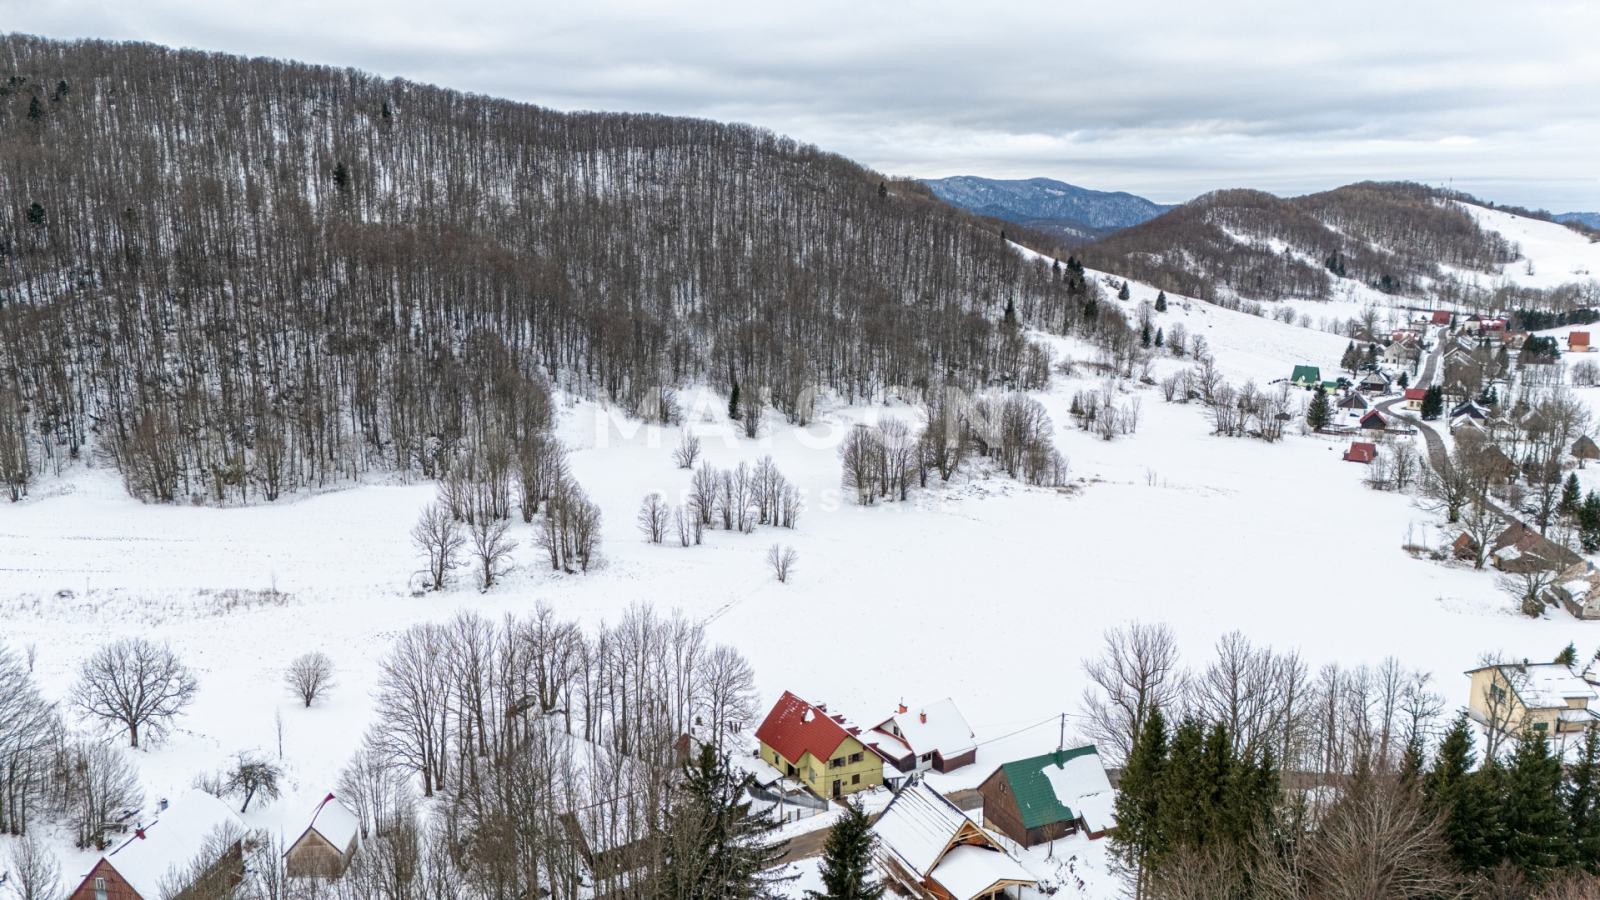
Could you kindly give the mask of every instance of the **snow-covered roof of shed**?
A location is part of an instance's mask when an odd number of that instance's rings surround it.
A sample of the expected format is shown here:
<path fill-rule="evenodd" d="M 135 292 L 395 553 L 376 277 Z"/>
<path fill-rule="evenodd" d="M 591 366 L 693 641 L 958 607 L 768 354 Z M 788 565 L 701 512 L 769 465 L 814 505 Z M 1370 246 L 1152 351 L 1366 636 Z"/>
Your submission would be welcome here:
<path fill-rule="evenodd" d="M 969 845 L 953 847 L 940 861 L 930 875 L 935 881 L 958 900 L 968 900 L 985 895 L 998 882 L 1021 881 L 1035 884 L 1037 880 L 1016 860 L 1001 850 Z"/>
<path fill-rule="evenodd" d="M 892 722 L 899 730 L 899 736 L 916 755 L 937 751 L 947 757 L 963 754 L 976 747 L 974 732 L 951 698 L 946 698 L 935 703 L 896 714 L 879 726 L 877 730 L 883 730 Z"/>
<path fill-rule="evenodd" d="M 964 825 L 972 822 L 968 817 L 924 781 L 919 781 L 897 794 L 872 827 L 882 849 L 899 857 L 908 869 L 920 877 L 926 877 L 938 862 L 941 854 Z"/>
<path fill-rule="evenodd" d="M 1043 772 L 1059 801 L 1074 810 L 1092 833 L 1104 831 L 1115 824 L 1114 812 L 1115 796 L 1109 779 L 1097 754 L 1091 753 L 1070 758 L 1061 765 L 1044 765 Z"/>
<path fill-rule="evenodd" d="M 314 831 L 342 853 L 348 848 L 359 832 L 361 820 L 330 792 L 315 810 L 306 832 Z"/>
<path fill-rule="evenodd" d="M 191 791 L 172 800 L 156 820 L 140 829 L 105 858 L 119 875 L 142 897 L 153 898 L 164 896 L 163 884 L 187 872 L 206 850 L 209 839 L 226 831 L 236 840 L 246 832 L 244 824 L 229 806 L 219 799 L 201 791 Z"/>

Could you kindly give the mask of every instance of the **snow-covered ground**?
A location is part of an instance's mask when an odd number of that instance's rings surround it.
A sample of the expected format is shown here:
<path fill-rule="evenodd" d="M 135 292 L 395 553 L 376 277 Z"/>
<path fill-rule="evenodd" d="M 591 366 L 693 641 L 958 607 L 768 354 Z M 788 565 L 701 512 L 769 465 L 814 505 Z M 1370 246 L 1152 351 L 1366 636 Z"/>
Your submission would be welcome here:
<path fill-rule="evenodd" d="M 1552 288 L 1571 283 L 1586 283 L 1600 280 L 1600 244 L 1561 224 L 1521 216 L 1472 204 L 1462 203 L 1462 207 L 1483 227 L 1497 232 L 1518 245 L 1522 259 L 1502 266 L 1499 275 L 1487 276 L 1475 273 L 1483 287 L 1492 287 L 1501 279 L 1513 284 L 1534 288 Z M 1472 272 L 1462 276 L 1469 283 L 1473 283 Z"/>
<path fill-rule="evenodd" d="M 1000 762 L 1054 747 L 1058 712 L 1074 713 L 1085 682 L 1079 661 L 1097 651 L 1103 630 L 1135 620 L 1168 622 L 1192 665 L 1204 663 L 1216 638 L 1237 627 L 1259 643 L 1298 649 L 1309 665 L 1375 663 L 1390 655 L 1429 673 L 1452 704 L 1466 700 L 1465 671 L 1487 651 L 1545 660 L 1573 640 L 1585 656 L 1600 642 L 1600 627 L 1554 613 L 1541 620 L 1523 619 L 1489 574 L 1413 559 L 1400 548 L 1407 541 L 1440 542 L 1436 516 L 1405 497 L 1364 488 L 1365 467 L 1340 461 L 1345 442 L 1293 432 L 1280 444 L 1215 437 L 1200 406 L 1163 403 L 1158 388 L 1136 388 L 1142 412 L 1137 434 L 1108 442 L 1074 429 L 1068 410 L 1073 392 L 1100 385 L 1084 368 L 1043 394 L 1075 484 L 1065 492 L 980 476 L 914 494 L 911 502 L 860 509 L 840 492 L 836 445 L 852 423 L 916 413 L 900 404 L 828 407 L 804 430 L 771 418 L 756 441 L 741 437 L 725 418 L 725 397 L 688 390 L 686 428 L 703 437 L 706 459 L 723 467 L 769 455 L 806 496 L 798 529 L 709 534 L 703 548 L 649 545 L 632 525 L 642 495 L 658 489 L 677 501 L 690 477 L 670 461 L 681 429 L 641 425 L 592 402 L 567 401 L 558 422 L 575 474 L 604 512 L 603 566 L 586 576 L 556 576 L 541 563 L 529 527 L 517 524 L 517 570 L 487 594 L 462 583 L 445 593 L 414 597 L 407 586 L 419 566 L 407 530 L 435 492 L 430 484 L 367 486 L 258 507 L 219 509 L 144 505 L 126 496 L 114 472 L 77 467 L 21 504 L 0 506 L 0 639 L 15 650 L 37 646 L 37 672 L 47 693 L 62 696 L 84 654 L 111 636 L 138 634 L 170 642 L 201 679 L 198 700 L 165 743 L 134 755 L 150 798 L 174 794 L 244 749 L 280 753 L 290 776 L 288 796 L 246 817 L 255 826 L 296 831 L 354 750 L 370 716 L 368 692 L 391 637 L 414 621 L 446 619 L 462 609 L 523 613 L 541 600 L 586 623 L 617 619 L 628 605 L 645 600 L 707 620 L 713 638 L 735 644 L 752 659 L 766 703 L 788 688 L 861 721 L 876 721 L 902 699 L 919 704 L 953 696 L 979 735 L 979 763 L 940 787 L 972 786 Z M 1334 371 L 1346 339 L 1174 297 L 1156 324 L 1203 334 L 1229 379 L 1281 380 L 1300 362 Z M 311 649 L 328 653 L 338 666 L 339 683 L 324 704 L 300 709 L 279 681 L 286 662 Z M 800 560 L 791 584 L 776 583 L 763 559 L 774 541 L 795 546 Z M 1043 337 L 1059 355 L 1092 356 L 1072 341 Z M 85 871 L 92 854 L 74 853 L 63 868 L 68 878 Z M 1091 873 L 1104 871 L 1097 844 L 1082 851 Z M 1129 309 L 1156 292 L 1133 283 Z M 1156 376 L 1188 363 L 1164 357 Z"/>

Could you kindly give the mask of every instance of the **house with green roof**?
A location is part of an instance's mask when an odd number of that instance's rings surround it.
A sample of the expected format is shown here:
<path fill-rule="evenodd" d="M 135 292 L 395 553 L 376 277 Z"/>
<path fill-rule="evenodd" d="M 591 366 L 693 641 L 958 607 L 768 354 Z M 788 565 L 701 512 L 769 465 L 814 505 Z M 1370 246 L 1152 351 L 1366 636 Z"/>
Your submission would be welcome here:
<path fill-rule="evenodd" d="M 1053 752 L 1002 764 L 977 788 L 983 798 L 984 826 L 1004 834 L 1024 846 L 1032 846 L 1082 831 L 1097 840 L 1115 827 L 1115 793 L 1095 747 L 1090 745 Z"/>
<path fill-rule="evenodd" d="M 1308 365 L 1296 365 L 1293 369 L 1290 382 L 1301 387 L 1309 387 L 1321 384 L 1322 380 L 1319 367 Z"/>

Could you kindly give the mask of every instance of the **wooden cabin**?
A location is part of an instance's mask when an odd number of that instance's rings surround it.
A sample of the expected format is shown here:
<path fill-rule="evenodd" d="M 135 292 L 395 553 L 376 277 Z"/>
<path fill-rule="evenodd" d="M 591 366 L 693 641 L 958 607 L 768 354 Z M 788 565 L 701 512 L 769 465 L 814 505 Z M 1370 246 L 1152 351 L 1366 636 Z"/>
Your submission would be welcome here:
<path fill-rule="evenodd" d="M 1038 882 L 1004 847 L 999 840 L 925 782 L 917 780 L 896 794 L 871 828 L 876 839 L 875 862 L 886 886 L 899 895 L 930 900 L 1016 900 L 1024 890 L 1037 890 Z"/>
<path fill-rule="evenodd" d="M 1102 837 L 1115 826 L 1115 794 L 1094 745 L 1049 753 L 1000 765 L 978 788 L 984 799 L 983 812 L 985 824 L 1027 847 L 1082 831 L 1093 839 Z"/>
<path fill-rule="evenodd" d="M 218 897 L 242 881 L 244 870 L 242 841 L 247 829 L 228 804 L 209 794 L 195 790 L 172 801 L 154 820 L 136 827 L 132 836 L 99 860 L 69 896 L 67 900 L 162 900 L 191 893 Z"/>
<path fill-rule="evenodd" d="M 336 879 L 344 874 L 359 847 L 360 819 L 330 792 L 314 810 L 309 824 L 285 853 L 285 871 L 289 877 Z"/>

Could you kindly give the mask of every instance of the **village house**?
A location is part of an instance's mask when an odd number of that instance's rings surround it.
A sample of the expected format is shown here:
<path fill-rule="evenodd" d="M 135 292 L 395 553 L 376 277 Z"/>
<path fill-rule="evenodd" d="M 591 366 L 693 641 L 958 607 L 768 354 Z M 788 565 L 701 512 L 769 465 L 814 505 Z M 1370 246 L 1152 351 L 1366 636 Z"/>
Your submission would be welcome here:
<path fill-rule="evenodd" d="M 1465 673 L 1471 678 L 1468 712 L 1474 720 L 1516 736 L 1528 728 L 1551 735 L 1578 733 L 1596 724 L 1597 714 L 1589 705 L 1600 696 L 1591 684 L 1565 664 L 1521 662 L 1483 666 Z"/>
<path fill-rule="evenodd" d="M 810 703 L 786 691 L 773 707 L 756 732 L 760 758 L 770 763 L 787 777 L 795 778 L 819 796 L 837 798 L 883 784 L 883 760 L 859 738 L 859 729 L 846 726 L 842 716 L 829 716 L 825 706 Z"/>
<path fill-rule="evenodd" d="M 1600 447 L 1588 435 L 1582 435 L 1574 443 L 1571 449 L 1571 455 L 1579 461 L 1579 467 L 1583 468 L 1588 460 L 1600 459 Z"/>
<path fill-rule="evenodd" d="M 895 795 L 871 828 L 876 838 L 875 861 L 886 885 L 896 894 L 929 900 L 1018 900 L 1024 890 L 1038 889 L 1037 880 L 1006 850 L 999 840 L 924 781 L 918 779 Z"/>
<path fill-rule="evenodd" d="M 344 874 L 359 847 L 360 819 L 330 792 L 316 807 L 306 828 L 284 853 L 286 874 L 290 877 L 336 879 Z"/>
<path fill-rule="evenodd" d="M 1410 411 L 1420 412 L 1427 393 L 1426 388 L 1414 387 L 1406 389 L 1403 395 L 1403 407 Z"/>
<path fill-rule="evenodd" d="M 1450 326 L 1452 322 L 1452 312 L 1445 310 L 1435 310 L 1430 314 L 1429 323 L 1435 326 Z"/>
<path fill-rule="evenodd" d="M 1546 599 L 1559 604 L 1574 617 L 1580 619 L 1600 619 L 1600 572 L 1588 561 L 1580 561 L 1564 570 L 1546 592 Z"/>
<path fill-rule="evenodd" d="M 1353 442 L 1344 454 L 1343 459 L 1347 461 L 1369 464 L 1375 460 L 1377 452 L 1375 444 L 1368 442 Z"/>
<path fill-rule="evenodd" d="M 1488 418 L 1488 412 L 1484 407 L 1472 400 L 1468 400 L 1459 404 L 1451 410 L 1448 416 L 1449 426 L 1452 432 L 1464 424 L 1473 427 L 1481 427 L 1483 422 Z"/>
<path fill-rule="evenodd" d="M 983 812 L 985 825 L 1026 846 L 1032 846 L 1082 831 L 1093 839 L 1100 838 L 1115 826 L 1115 795 L 1095 746 L 1083 746 L 1002 764 L 977 788 L 984 799 Z"/>
<path fill-rule="evenodd" d="M 247 829 L 231 807 L 213 795 L 194 790 L 172 800 L 156 819 L 135 829 L 134 834 L 97 862 L 67 900 L 165 900 L 206 881 L 206 886 L 231 887 L 241 882 L 244 871 L 242 843 Z M 207 896 L 222 892 L 206 890 Z"/>
<path fill-rule="evenodd" d="M 865 740 L 890 764 L 902 772 L 919 772 L 930 768 L 941 773 L 955 770 L 975 762 L 977 749 L 973 731 L 952 700 L 947 698 L 934 704 L 913 710 L 901 703 L 894 715 L 880 723 L 865 735 Z"/>
<path fill-rule="evenodd" d="M 1589 352 L 1595 349 L 1591 346 L 1590 339 L 1590 333 L 1586 331 L 1574 331 L 1567 334 L 1568 352 Z"/>
<path fill-rule="evenodd" d="M 1388 428 L 1388 422 L 1381 412 L 1375 409 L 1363 415 L 1359 421 L 1360 427 L 1366 432 L 1380 434 Z"/>
<path fill-rule="evenodd" d="M 1503 333 L 1502 342 L 1509 350 L 1516 350 L 1520 351 L 1526 343 L 1530 335 L 1528 331 L 1514 330 L 1508 330 Z"/>
<path fill-rule="evenodd" d="M 1290 380 L 1296 386 L 1308 388 L 1322 384 L 1322 379 L 1319 367 L 1304 364 L 1294 366 Z"/>
<path fill-rule="evenodd" d="M 1385 349 L 1381 357 L 1384 363 L 1397 366 L 1407 366 L 1411 365 L 1421 358 L 1422 350 L 1419 342 L 1414 338 L 1409 337 L 1391 342 Z"/>
<path fill-rule="evenodd" d="M 1379 394 L 1386 393 L 1391 389 L 1393 379 L 1385 372 L 1375 369 L 1364 374 L 1357 384 L 1360 391 Z"/>
<path fill-rule="evenodd" d="M 1364 395 L 1359 392 L 1353 391 L 1348 393 L 1337 402 L 1336 407 L 1356 414 L 1363 413 L 1370 407 L 1370 403 Z"/>
<path fill-rule="evenodd" d="M 1514 523 L 1502 531 L 1492 542 L 1489 557 L 1491 564 L 1500 571 L 1515 574 L 1538 571 L 1565 571 L 1583 560 L 1576 553 L 1541 536 L 1538 532 L 1519 523 Z"/>

